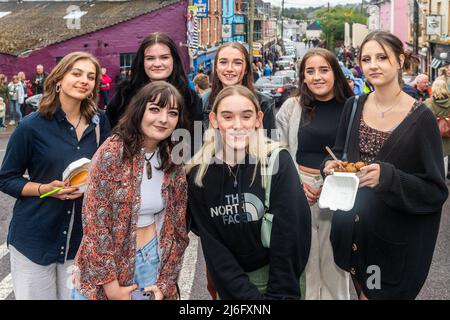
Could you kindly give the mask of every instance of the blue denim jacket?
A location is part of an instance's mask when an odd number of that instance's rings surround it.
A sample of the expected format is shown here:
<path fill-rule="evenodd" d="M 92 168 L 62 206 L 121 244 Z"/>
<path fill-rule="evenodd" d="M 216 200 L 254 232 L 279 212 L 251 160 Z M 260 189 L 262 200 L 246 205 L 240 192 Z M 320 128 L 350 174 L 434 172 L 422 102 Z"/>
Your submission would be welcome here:
<path fill-rule="evenodd" d="M 74 259 L 82 237 L 81 209 L 82 199 L 64 201 L 51 197 L 42 198 L 36 197 L 22 197 L 21 193 L 25 184 L 31 181 L 39 183 L 49 183 L 55 180 L 62 180 L 62 174 L 65 168 L 72 162 L 84 157 L 91 159 L 97 149 L 97 145 L 95 129 L 96 123 L 100 122 L 100 144 L 110 135 L 111 131 L 109 123 L 104 113 L 93 117 L 79 142 L 74 128 L 67 120 L 65 113 L 59 108 L 51 120 L 44 118 L 40 113 L 35 112 L 25 117 L 14 131 L 9 141 L 0 171 L 0 191 L 5 193 L 17 199 L 13 209 L 13 214 L 9 229 L 7 242 L 33 262 L 42 265 L 47 265 L 58 262 L 63 264 L 66 259 Z M 29 177 L 24 176 L 26 170 Z"/>

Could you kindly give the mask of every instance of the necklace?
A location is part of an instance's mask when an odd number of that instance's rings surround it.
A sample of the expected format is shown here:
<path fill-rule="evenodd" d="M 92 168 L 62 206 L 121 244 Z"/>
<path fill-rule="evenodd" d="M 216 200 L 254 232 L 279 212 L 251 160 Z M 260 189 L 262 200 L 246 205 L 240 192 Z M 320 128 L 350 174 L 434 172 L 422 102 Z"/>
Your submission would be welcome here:
<path fill-rule="evenodd" d="M 395 103 L 390 107 L 383 111 L 381 109 L 378 104 L 376 100 L 377 100 L 375 97 L 374 102 L 375 102 L 375 106 L 381 114 L 381 118 L 384 118 L 384 114 L 388 112 L 394 108 L 395 107 Z M 399 95 L 402 91 L 401 89 L 396 95 L 396 98 L 395 101 Z"/>
<path fill-rule="evenodd" d="M 76 131 L 79 126 L 81 122 L 82 117 L 82 113 L 81 112 L 77 123 L 75 127 L 74 125 L 74 127 Z"/>
<path fill-rule="evenodd" d="M 152 166 L 150 161 L 156 153 L 156 151 L 154 151 L 149 157 L 148 159 L 147 156 L 144 156 L 146 163 L 146 168 L 147 178 L 149 181 L 152 177 Z"/>
<path fill-rule="evenodd" d="M 227 164 L 228 169 L 230 173 L 230 176 L 231 174 L 234 178 L 234 180 L 233 187 L 236 188 L 237 186 L 237 177 L 240 166 L 240 164 L 238 164 L 238 168 L 237 169 L 236 174 L 234 174 L 230 166 L 230 165 Z"/>

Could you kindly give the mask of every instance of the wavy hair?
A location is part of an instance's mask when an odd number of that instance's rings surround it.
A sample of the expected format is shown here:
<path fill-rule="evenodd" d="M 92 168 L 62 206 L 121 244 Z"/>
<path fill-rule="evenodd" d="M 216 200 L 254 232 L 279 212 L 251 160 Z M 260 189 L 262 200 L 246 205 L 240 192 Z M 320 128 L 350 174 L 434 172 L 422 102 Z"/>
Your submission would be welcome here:
<path fill-rule="evenodd" d="M 81 101 L 80 112 L 88 121 L 98 112 L 97 105 L 99 90 L 100 79 L 101 75 L 99 62 L 92 54 L 80 51 L 78 52 L 73 52 L 65 56 L 55 67 L 45 80 L 44 85 L 44 91 L 39 106 L 39 111 L 46 119 L 52 119 L 54 114 L 60 106 L 59 93 L 55 91 L 57 83 L 62 80 L 67 73 L 71 71 L 75 63 L 80 60 L 89 60 L 95 67 L 95 82 L 92 94 Z"/>
<path fill-rule="evenodd" d="M 195 177 L 195 184 L 200 187 L 203 187 L 203 179 L 213 158 L 215 157 L 217 151 L 217 146 L 221 144 L 215 139 L 222 139 L 221 135 L 218 129 L 214 129 L 211 123 L 205 133 L 203 146 L 191 159 L 186 166 L 186 171 L 189 173 L 194 167 L 199 166 L 198 170 Z M 259 163 L 261 163 L 262 186 L 265 186 L 265 177 L 267 174 L 265 170 L 267 166 L 268 156 L 272 151 L 281 145 L 265 136 L 262 124 L 259 128 L 255 128 L 256 132 L 254 139 L 250 141 L 247 151 L 249 155 L 256 159 L 256 165 L 253 175 L 252 184 L 256 175 L 256 171 Z M 251 90 L 242 85 L 235 85 L 224 88 L 220 91 L 215 100 L 211 111 L 217 115 L 221 102 L 227 97 L 236 95 L 244 97 L 251 101 L 255 108 L 256 113 L 261 111 L 257 98 Z"/>
<path fill-rule="evenodd" d="M 118 125 L 114 128 L 113 132 L 116 138 L 120 138 L 123 142 L 124 149 L 123 154 L 123 159 L 131 160 L 136 155 L 140 154 L 146 136 L 142 130 L 142 121 L 148 102 L 153 103 L 162 108 L 178 109 L 179 113 L 178 121 L 176 128 L 182 128 L 186 121 L 186 114 L 184 108 L 184 103 L 182 97 L 176 88 L 168 82 L 162 81 L 154 81 L 141 88 L 131 101 L 130 107 L 126 109 L 124 116 L 120 119 Z M 161 160 L 161 165 L 158 169 L 168 173 L 174 166 L 171 157 L 171 153 L 174 146 L 170 136 L 158 143 L 159 153 Z"/>
<path fill-rule="evenodd" d="M 244 57 L 245 69 L 245 73 L 242 80 L 242 85 L 248 88 L 251 92 L 256 93 L 255 91 L 253 75 L 251 63 L 249 54 L 246 48 L 241 44 L 237 42 L 230 42 L 222 45 L 218 48 L 214 61 L 214 65 L 212 79 L 211 92 L 209 98 L 209 105 L 212 105 L 220 91 L 224 88 L 222 83 L 219 78 L 217 72 L 217 67 L 220 51 L 225 48 L 230 47 L 236 49 L 240 51 Z"/>
<path fill-rule="evenodd" d="M 334 80 L 335 80 L 333 88 L 334 97 L 338 103 L 343 104 L 350 97 L 354 95 L 353 91 L 348 84 L 347 80 L 335 56 L 328 50 L 321 48 L 315 48 L 307 51 L 301 61 L 298 75 L 299 81 L 299 87 L 294 95 L 299 97 L 301 108 L 304 110 L 310 119 L 313 115 L 313 110 L 317 101 L 315 96 L 305 83 L 305 75 L 306 63 L 308 59 L 314 56 L 321 56 L 330 66 L 334 75 Z"/>

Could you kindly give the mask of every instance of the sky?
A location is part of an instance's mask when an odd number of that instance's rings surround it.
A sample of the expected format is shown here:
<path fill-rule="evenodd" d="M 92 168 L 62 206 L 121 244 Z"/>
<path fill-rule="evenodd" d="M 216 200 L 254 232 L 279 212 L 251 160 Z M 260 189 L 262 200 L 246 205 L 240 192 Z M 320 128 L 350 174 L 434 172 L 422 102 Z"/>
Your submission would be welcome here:
<path fill-rule="evenodd" d="M 311 7 L 316 7 L 324 5 L 326 5 L 329 1 L 331 6 L 340 4 L 355 3 L 360 3 L 363 1 L 359 0 L 285 0 L 285 8 L 290 7 L 302 8 Z M 270 1 L 273 5 L 277 6 L 281 6 L 281 0 L 272 0 Z"/>

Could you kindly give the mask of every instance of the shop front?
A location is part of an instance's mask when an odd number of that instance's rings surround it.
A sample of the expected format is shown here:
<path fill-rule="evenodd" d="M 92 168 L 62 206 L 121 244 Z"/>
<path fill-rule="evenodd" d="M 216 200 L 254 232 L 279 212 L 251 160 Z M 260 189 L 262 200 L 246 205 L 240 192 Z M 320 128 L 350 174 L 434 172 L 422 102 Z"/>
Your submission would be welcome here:
<path fill-rule="evenodd" d="M 432 81 L 438 76 L 438 70 L 443 66 L 450 64 L 450 42 L 436 42 L 430 41 L 430 53 L 431 57 L 430 61 L 430 74 Z"/>
<path fill-rule="evenodd" d="M 199 51 L 196 57 L 195 56 L 193 60 L 194 74 L 198 73 L 199 70 L 203 70 L 208 73 L 212 72 L 214 60 L 218 47 L 214 47 L 204 51 Z"/>

